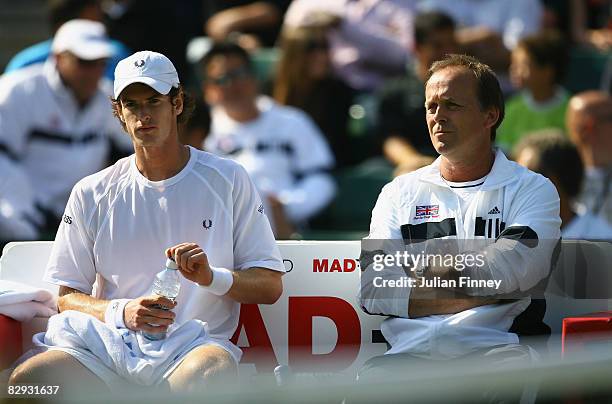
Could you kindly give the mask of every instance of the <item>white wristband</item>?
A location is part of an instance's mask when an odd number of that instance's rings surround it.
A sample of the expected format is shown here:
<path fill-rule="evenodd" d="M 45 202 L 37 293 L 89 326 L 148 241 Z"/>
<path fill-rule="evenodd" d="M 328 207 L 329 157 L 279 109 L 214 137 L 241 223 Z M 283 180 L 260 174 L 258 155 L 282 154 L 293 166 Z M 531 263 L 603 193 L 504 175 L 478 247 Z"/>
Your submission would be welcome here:
<path fill-rule="evenodd" d="M 211 284 L 207 286 L 199 285 L 203 288 L 213 294 L 220 296 L 224 295 L 229 292 L 233 284 L 234 280 L 232 271 L 224 268 L 211 267 L 212 275 L 212 279 Z"/>
<path fill-rule="evenodd" d="M 124 309 L 127 304 L 132 299 L 115 299 L 111 300 L 107 306 L 105 313 L 105 323 L 112 328 L 126 328 L 124 321 Z"/>

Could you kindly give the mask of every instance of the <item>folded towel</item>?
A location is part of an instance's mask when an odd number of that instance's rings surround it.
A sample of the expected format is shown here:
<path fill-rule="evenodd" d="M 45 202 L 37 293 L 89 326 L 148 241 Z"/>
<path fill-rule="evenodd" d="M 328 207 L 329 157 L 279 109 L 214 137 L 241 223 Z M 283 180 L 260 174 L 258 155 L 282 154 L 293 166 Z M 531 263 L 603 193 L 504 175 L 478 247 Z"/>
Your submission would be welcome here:
<path fill-rule="evenodd" d="M 95 357 L 98 361 L 86 360 L 84 364 L 104 380 L 108 382 L 108 369 L 112 370 L 116 374 L 129 381 L 143 385 L 152 385 L 160 383 L 165 372 L 192 349 L 209 341 L 209 336 L 206 323 L 199 320 L 191 320 L 179 326 L 171 327 L 165 339 L 156 341 L 148 340 L 139 333 L 126 329 L 111 328 L 105 323 L 90 315 L 76 311 L 65 311 L 50 318 L 46 333 L 38 333 L 32 338 L 35 346 L 50 348 L 66 348 L 69 353 L 88 358 Z"/>
<path fill-rule="evenodd" d="M 0 314 L 8 316 L 22 322 L 30 321 L 33 317 L 38 316 L 49 317 L 57 312 L 56 297 L 50 292 L 44 289 L 33 287 L 23 283 L 4 280 L 0 280 Z"/>
<path fill-rule="evenodd" d="M 29 322 L 35 317 L 50 317 L 56 314 L 58 312 L 39 302 L 33 301 L 4 305 L 0 306 L 0 314 L 10 317 L 21 322 Z"/>

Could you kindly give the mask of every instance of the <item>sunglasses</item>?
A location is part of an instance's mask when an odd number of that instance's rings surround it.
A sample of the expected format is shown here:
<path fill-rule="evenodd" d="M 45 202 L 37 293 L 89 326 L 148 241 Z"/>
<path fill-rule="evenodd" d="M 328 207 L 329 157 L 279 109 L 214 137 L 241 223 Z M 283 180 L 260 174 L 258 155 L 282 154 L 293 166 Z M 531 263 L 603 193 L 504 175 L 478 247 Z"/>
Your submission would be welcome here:
<path fill-rule="evenodd" d="M 235 81 L 244 79 L 252 76 L 250 69 L 246 67 L 242 67 L 226 72 L 225 74 L 218 77 L 209 77 L 205 80 L 209 83 L 219 86 L 226 86 L 231 84 Z"/>
<path fill-rule="evenodd" d="M 107 62 L 107 59 L 102 59 L 88 60 L 77 58 L 75 58 L 80 67 L 87 68 L 106 66 Z"/>

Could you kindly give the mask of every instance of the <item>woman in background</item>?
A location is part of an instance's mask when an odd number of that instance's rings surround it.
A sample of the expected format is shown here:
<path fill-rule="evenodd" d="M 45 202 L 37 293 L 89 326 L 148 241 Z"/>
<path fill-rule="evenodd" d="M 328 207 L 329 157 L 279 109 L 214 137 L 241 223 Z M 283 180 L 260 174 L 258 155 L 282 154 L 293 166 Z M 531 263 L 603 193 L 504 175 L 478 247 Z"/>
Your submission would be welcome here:
<path fill-rule="evenodd" d="M 349 109 L 353 102 L 353 90 L 333 76 L 328 51 L 327 30 L 325 26 L 292 27 L 285 27 L 281 35 L 280 44 L 281 56 L 276 73 L 272 91 L 272 96 L 278 103 L 298 108 L 304 111 L 313 119 L 325 136 L 336 158 L 336 169 L 355 163 L 351 157 L 347 130 L 349 114 Z"/>

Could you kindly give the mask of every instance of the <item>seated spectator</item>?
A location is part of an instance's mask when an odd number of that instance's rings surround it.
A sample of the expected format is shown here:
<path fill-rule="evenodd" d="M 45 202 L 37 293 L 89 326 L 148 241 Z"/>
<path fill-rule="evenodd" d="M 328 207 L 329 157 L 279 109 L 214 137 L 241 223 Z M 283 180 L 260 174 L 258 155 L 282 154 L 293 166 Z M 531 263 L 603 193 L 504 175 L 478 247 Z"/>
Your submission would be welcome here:
<path fill-rule="evenodd" d="M 331 59 L 336 75 L 357 91 L 372 92 L 379 88 L 385 79 L 401 74 L 410 58 L 413 41 L 413 24 L 416 2 L 393 0 L 294 0 L 288 10 L 284 22 L 285 27 L 307 26 L 322 19 L 329 20 L 333 28 L 329 33 Z"/>
<path fill-rule="evenodd" d="M 204 76 L 204 97 L 211 106 L 211 131 L 205 142 L 205 150 L 234 159 L 244 166 L 254 182 L 267 205 L 268 216 L 274 227 L 277 238 L 288 238 L 292 231 L 290 227 L 299 226 L 327 205 L 335 195 L 335 185 L 328 171 L 333 168 L 334 158 L 323 136 L 306 114 L 296 109 L 276 104 L 272 99 L 258 95 L 257 84 L 254 78 L 249 56 L 243 48 L 231 43 L 221 43 L 213 46 L 202 61 Z"/>
<path fill-rule="evenodd" d="M 540 27 L 543 11 L 539 0 L 517 0 L 513 1 L 501 0 L 421 0 L 419 4 L 419 11 L 438 11 L 446 13 L 454 19 L 459 27 L 457 34 L 460 43 L 467 53 L 490 65 L 498 73 L 506 71 L 510 58 L 509 51 L 513 50 L 521 38 L 527 35 L 536 33 Z"/>
<path fill-rule="evenodd" d="M 570 100 L 567 113 L 567 126 L 571 140 L 575 143 L 585 165 L 585 176 L 582 189 L 578 198 L 578 202 L 581 208 L 594 214 L 603 216 L 612 225 L 612 98 L 609 94 L 599 91 L 587 91 L 575 95 Z"/>
<path fill-rule="evenodd" d="M 514 86 L 523 90 L 506 102 L 506 118 L 500 127 L 497 142 L 504 149 L 509 151 L 526 133 L 542 129 L 553 128 L 565 130 L 565 113 L 570 95 L 560 84 L 562 80 L 566 61 L 566 46 L 558 33 L 551 31 L 523 38 L 512 53 L 511 76 Z"/>
<path fill-rule="evenodd" d="M 403 77 L 388 81 L 378 94 L 379 102 L 378 114 L 380 135 L 384 138 L 383 149 L 385 157 L 403 173 L 412 171 L 431 163 L 437 155 L 430 140 L 425 117 L 425 102 L 424 83 L 430 66 L 434 61 L 442 59 L 446 54 L 456 53 L 458 48 L 455 36 L 455 25 L 452 19 L 445 14 L 437 12 L 420 14 L 415 21 L 415 32 L 414 63 L 409 64 Z"/>
<path fill-rule="evenodd" d="M 5 159 L 0 159 L 0 198 L 0 252 L 6 242 L 10 241 L 35 240 L 39 237 L 39 229 L 42 222 L 42 218 L 35 208 L 34 203 L 34 193 L 30 186 L 30 182 L 25 174 L 17 167 L 9 161 Z"/>
<path fill-rule="evenodd" d="M 353 102 L 354 91 L 341 81 L 332 76 L 326 27 L 310 27 L 286 28 L 282 34 L 280 44 L 281 55 L 273 86 L 273 98 L 281 105 L 291 106 L 305 111 L 314 121 L 326 137 L 336 159 L 338 168 L 351 164 L 358 163 L 352 157 L 349 145 L 348 128 L 349 109 Z"/>
<path fill-rule="evenodd" d="M 578 213 L 573 202 L 580 192 L 584 170 L 582 161 L 576 147 L 561 131 L 552 129 L 535 132 L 527 135 L 515 147 L 513 154 L 517 163 L 545 176 L 556 186 L 560 199 L 561 234 L 564 239 L 597 239 L 612 240 L 612 226 L 604 219 L 590 212 Z"/>
<path fill-rule="evenodd" d="M 231 39 L 238 43 L 244 48 L 251 50 L 262 47 L 272 47 L 276 44 L 282 23 L 284 14 L 289 6 L 290 0 L 264 1 L 242 0 L 221 1 L 217 0 L 207 0 L 205 4 L 204 14 L 206 18 L 204 32 L 214 41 L 219 42 Z"/>
<path fill-rule="evenodd" d="M 52 45 L 53 57 L 43 64 L 34 65 L 0 77 L 0 159 L 10 161 L 26 173 L 34 192 L 35 203 L 47 218 L 46 228 L 47 236 L 55 232 L 72 188 L 78 180 L 101 169 L 106 165 L 112 137 L 125 151 L 129 150 L 130 139 L 122 133 L 122 128 L 112 114 L 108 97 L 111 92 L 110 83 L 102 79 L 107 59 L 113 52 L 101 23 L 85 20 L 71 20 L 63 25 L 56 33 Z"/>
<path fill-rule="evenodd" d="M 99 0 L 51 0 L 49 3 L 49 14 L 50 24 L 54 33 L 66 22 L 73 19 L 84 19 L 101 22 L 103 18 Z M 52 39 L 49 39 L 33 45 L 19 52 L 10 60 L 5 69 L 6 73 L 28 66 L 32 64 L 41 63 L 48 59 L 52 54 Z M 130 52 L 125 45 L 120 42 L 115 40 L 111 40 L 113 50 L 108 62 L 105 75 L 109 80 L 113 80 L 114 69 L 118 61 L 128 56 Z"/>

